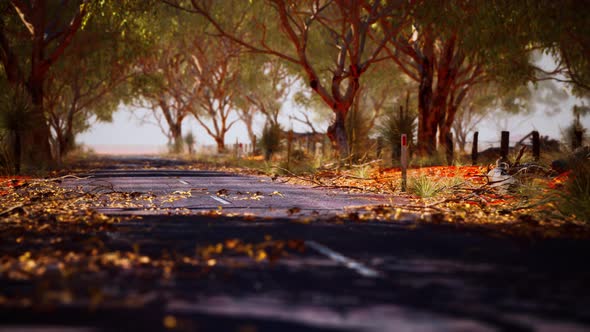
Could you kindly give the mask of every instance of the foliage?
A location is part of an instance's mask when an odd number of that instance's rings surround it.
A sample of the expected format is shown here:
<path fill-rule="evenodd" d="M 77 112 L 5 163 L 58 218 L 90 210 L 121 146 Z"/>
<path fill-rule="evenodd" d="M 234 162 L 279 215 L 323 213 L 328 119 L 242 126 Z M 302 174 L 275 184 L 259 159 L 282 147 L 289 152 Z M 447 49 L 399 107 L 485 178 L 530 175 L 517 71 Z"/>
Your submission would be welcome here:
<path fill-rule="evenodd" d="M 273 154 L 279 152 L 281 148 L 282 130 L 281 126 L 277 123 L 267 122 L 264 127 L 262 133 L 260 140 L 258 144 L 261 148 L 264 154 L 264 157 L 267 161 L 271 160 Z"/>

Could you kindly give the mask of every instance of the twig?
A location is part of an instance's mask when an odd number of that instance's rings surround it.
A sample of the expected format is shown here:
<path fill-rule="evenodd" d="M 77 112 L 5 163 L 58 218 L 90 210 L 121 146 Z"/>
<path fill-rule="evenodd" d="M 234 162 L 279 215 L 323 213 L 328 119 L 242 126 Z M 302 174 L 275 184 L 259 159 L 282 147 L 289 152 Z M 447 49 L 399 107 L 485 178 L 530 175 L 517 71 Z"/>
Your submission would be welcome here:
<path fill-rule="evenodd" d="M 525 146 L 527 145 L 523 145 L 520 150 L 514 163 L 513 162 L 513 166 L 517 166 L 520 162 L 520 160 L 522 157 L 527 147 Z"/>
<path fill-rule="evenodd" d="M 338 189 L 358 189 L 356 190 L 367 191 L 364 189 L 359 187 L 353 186 L 348 186 L 330 185 L 315 185 L 317 186 L 313 186 L 313 188 L 319 188 Z"/>
<path fill-rule="evenodd" d="M 0 217 L 2 217 L 9 214 L 13 211 L 20 208 L 22 208 L 26 205 L 23 203 L 22 203 L 11 207 L 1 212 L 0 213 Z"/>
<path fill-rule="evenodd" d="M 69 174 L 67 175 L 62 176 L 58 177 L 45 179 L 39 180 L 37 181 L 42 182 L 49 182 L 71 178 L 78 180 L 83 180 L 88 179 L 93 177 L 91 176 L 83 177 L 79 177 L 75 175 Z"/>
<path fill-rule="evenodd" d="M 275 166 L 273 167 L 279 170 L 281 170 L 287 173 L 292 177 L 302 180 L 310 182 L 320 186 L 324 186 L 325 184 L 315 179 L 311 179 L 299 176 L 295 174 L 289 170 L 281 167 Z"/>

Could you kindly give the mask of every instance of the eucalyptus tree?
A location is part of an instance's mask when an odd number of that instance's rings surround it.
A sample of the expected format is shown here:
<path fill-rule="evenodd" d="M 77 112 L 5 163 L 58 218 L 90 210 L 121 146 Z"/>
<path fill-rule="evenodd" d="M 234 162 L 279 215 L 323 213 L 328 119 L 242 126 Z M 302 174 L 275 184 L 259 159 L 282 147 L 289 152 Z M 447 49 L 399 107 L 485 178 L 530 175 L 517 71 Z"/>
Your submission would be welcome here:
<path fill-rule="evenodd" d="M 44 105 L 50 98 L 46 98 L 46 90 L 58 91 L 59 88 L 48 87 L 50 76 L 61 79 L 60 70 L 75 69 L 64 65 L 58 67 L 58 62 L 62 61 L 66 52 L 73 43 L 85 43 L 76 36 L 92 24 L 93 18 L 99 17 L 101 21 L 109 19 L 109 27 L 117 27 L 122 35 L 131 31 L 138 33 L 145 33 L 145 24 L 141 30 L 134 24 L 140 13 L 137 9 L 150 8 L 152 2 L 135 0 L 122 2 L 89 0 L 63 1 L 47 0 L 29 1 L 11 0 L 0 3 L 0 59 L 8 81 L 15 87 L 23 87 L 31 97 L 35 124 L 29 132 L 26 146 L 30 148 L 26 156 L 32 165 L 48 165 L 52 159 L 50 141 L 51 133 Z M 95 45 L 95 52 L 112 50 L 111 46 Z M 102 26 L 108 30 L 107 26 Z"/>
<path fill-rule="evenodd" d="M 219 2 L 208 0 L 195 0 L 185 7 L 183 1 L 163 0 L 172 5 L 201 15 L 211 22 L 217 33 L 252 52 L 267 54 L 277 57 L 298 70 L 300 76 L 308 82 L 310 87 L 333 112 L 334 118 L 327 132 L 332 142 L 343 157 L 349 152 L 345 123 L 346 117 L 355 100 L 360 87 L 360 79 L 370 66 L 381 60 L 384 46 L 395 31 L 389 29 L 385 34 L 374 26 L 377 21 L 386 17 L 395 26 L 401 28 L 406 21 L 408 10 L 416 1 L 365 1 L 361 0 L 307 1 L 282 0 L 254 1 L 229 1 Z M 229 7 L 232 11 L 232 15 L 222 15 Z"/>
<path fill-rule="evenodd" d="M 371 67 L 362 77 L 355 101 L 347 115 L 346 126 L 349 151 L 353 158 L 363 157 L 370 136 L 374 135 L 376 126 L 381 124 L 387 117 L 384 111 L 392 108 L 396 105 L 401 104 L 407 93 L 415 90 L 416 84 L 402 73 L 392 61 L 383 61 Z M 314 113 L 312 118 L 305 112 L 293 119 L 306 125 L 315 133 L 320 118 L 324 119 L 330 111 L 317 94 L 311 94 L 301 91 L 295 94 L 295 103 L 306 111 Z"/>
<path fill-rule="evenodd" d="M 167 137 L 175 153 L 182 152 L 183 140 L 182 125 L 184 120 L 190 115 L 197 91 L 194 86 L 194 79 L 189 72 L 189 53 L 178 41 L 162 44 L 152 55 L 142 58 L 138 63 L 138 67 L 147 78 L 141 88 L 141 93 L 134 105 L 150 109 L 162 131 Z"/>
<path fill-rule="evenodd" d="M 504 28 L 507 24 L 506 18 L 498 14 L 494 7 L 493 1 L 461 1 L 431 2 L 422 2 L 413 9 L 411 26 L 392 37 L 388 53 L 408 77 L 418 83 L 418 104 L 419 116 L 418 139 L 418 152 L 422 154 L 432 154 L 436 149 L 437 138 L 440 145 L 446 145 L 446 137 L 450 132 L 457 113 L 465 99 L 477 84 L 492 82 L 508 87 L 515 88 L 526 83 L 532 69 L 530 62 L 531 55 L 517 30 L 509 32 Z M 381 25 L 385 31 L 390 29 L 388 21 L 382 20 Z"/>
<path fill-rule="evenodd" d="M 192 39 L 190 57 L 191 74 L 195 81 L 195 88 L 197 92 L 195 96 L 194 105 L 190 110 L 196 120 L 209 136 L 216 142 L 218 154 L 225 152 L 225 137 L 227 133 L 238 120 L 231 118 L 235 108 L 235 101 L 239 90 L 237 85 L 239 81 L 241 46 L 237 45 L 226 39 L 203 34 Z"/>
<path fill-rule="evenodd" d="M 0 6 L 0 58 L 7 78 L 12 85 L 24 87 L 30 96 L 32 101 L 35 118 L 35 124 L 31 130 L 28 145 L 32 150 L 27 154 L 30 160 L 39 164 L 46 164 L 51 160 L 50 137 L 49 128 L 45 119 L 43 104 L 44 96 L 44 84 L 49 70 L 64 53 L 81 27 L 91 11 L 92 2 L 87 0 L 71 1 L 32 1 L 10 0 L 3 2 Z"/>
<path fill-rule="evenodd" d="M 101 8 L 110 14 L 92 15 L 83 27 L 74 37 L 70 46 L 48 72 L 45 82 L 44 108 L 50 130 L 54 155 L 59 163 L 64 155 L 73 148 L 75 136 L 89 128 L 93 120 L 108 121 L 121 102 L 129 101 L 135 90 L 133 83 L 139 73 L 135 69 L 135 59 L 146 52 L 151 44 L 146 25 L 150 17 L 148 10 L 139 6 L 130 8 L 123 6 L 116 6 L 112 8 Z M 131 17 L 123 19 L 127 14 Z"/>

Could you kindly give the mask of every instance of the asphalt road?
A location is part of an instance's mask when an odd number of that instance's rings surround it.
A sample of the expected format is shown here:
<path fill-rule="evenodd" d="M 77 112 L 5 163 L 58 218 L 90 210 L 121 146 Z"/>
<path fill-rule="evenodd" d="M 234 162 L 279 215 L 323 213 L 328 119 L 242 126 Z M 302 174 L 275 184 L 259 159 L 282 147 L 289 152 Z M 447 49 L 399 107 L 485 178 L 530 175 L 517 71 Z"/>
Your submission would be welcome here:
<path fill-rule="evenodd" d="M 262 243 L 266 241 L 294 241 L 295 245 L 275 260 L 257 261 L 239 256 L 220 256 L 208 268 L 179 267 L 167 278 L 156 278 L 134 274 L 118 275 L 106 280 L 114 297 L 120 293 L 136 293 L 135 306 L 107 303 L 91 310 L 83 305 L 36 309 L 14 309 L 0 311 L 0 331 L 42 331 L 161 330 L 200 331 L 540 331 L 586 331 L 590 329 L 590 245 L 587 241 L 523 239 L 450 226 L 416 224 L 411 219 L 395 222 L 354 222 L 332 216 L 346 207 L 387 202 L 389 197 L 356 195 L 280 184 L 259 178 L 204 171 L 172 171 L 169 164 L 157 162 L 154 169 L 103 169 L 92 172 L 92 178 L 67 182 L 67 186 L 80 186 L 86 190 L 111 190 L 163 194 L 194 189 L 190 198 L 172 202 L 168 208 L 144 213 L 143 219 L 120 223 L 102 239 L 106 247 L 126 249 L 140 244 L 142 253 L 151 257 L 165 255 L 192 256 L 196 249 L 239 238 L 243 243 Z M 235 217 L 214 217 L 195 213 L 219 208 L 239 214 Z M 140 208 L 103 211 L 118 214 L 142 213 Z M 169 215 L 170 209 L 187 209 L 195 215 Z M 312 223 L 302 223 L 299 214 L 316 218 Z M 82 287 L 88 282 L 80 278 L 71 282 Z M 260 199 L 240 199 L 258 192 Z M 255 213 L 262 217 L 242 216 L 243 213 Z M 286 213 L 294 207 L 301 210 L 296 213 Z"/>
<path fill-rule="evenodd" d="M 142 193 L 152 193 L 157 196 L 170 195 L 175 193 L 190 192 L 190 196 L 182 199 L 158 204 L 158 211 L 148 210 L 143 207 L 104 209 L 99 211 L 110 214 L 162 214 L 178 209 L 184 209 L 188 214 L 220 209 L 227 213 L 252 214 L 262 217 L 289 217 L 296 218 L 309 216 L 318 217 L 344 212 L 348 208 L 386 204 L 390 202 L 391 197 L 384 195 L 358 194 L 348 194 L 341 190 L 313 189 L 309 187 L 290 185 L 282 183 L 283 177 L 275 181 L 269 177 L 259 177 L 213 171 L 191 170 L 181 170 L 170 167 L 182 165 L 181 162 L 141 159 L 122 159 L 112 168 L 95 170 L 90 173 L 80 175 L 81 179 L 67 179 L 63 185 L 70 188 L 79 187 L 87 192 L 100 193 L 116 191 Z"/>

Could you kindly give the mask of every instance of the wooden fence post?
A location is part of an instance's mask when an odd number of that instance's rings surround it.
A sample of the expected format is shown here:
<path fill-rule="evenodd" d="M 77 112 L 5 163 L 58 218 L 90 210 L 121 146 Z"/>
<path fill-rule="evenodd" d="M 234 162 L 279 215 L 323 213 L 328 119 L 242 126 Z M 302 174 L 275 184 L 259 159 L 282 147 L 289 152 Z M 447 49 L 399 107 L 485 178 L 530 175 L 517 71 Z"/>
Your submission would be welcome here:
<path fill-rule="evenodd" d="M 504 162 L 508 162 L 509 146 L 509 134 L 511 134 L 507 131 L 502 131 L 501 134 L 501 148 L 500 153 L 501 161 Z"/>
<path fill-rule="evenodd" d="M 539 132 L 537 131 L 533 131 L 532 134 L 532 150 L 533 158 L 535 161 L 539 161 L 540 157 L 540 139 Z"/>
<path fill-rule="evenodd" d="M 473 136 L 472 149 L 471 157 L 472 161 L 472 165 L 476 165 L 477 164 L 478 154 L 478 137 L 479 133 L 480 132 L 476 131 Z"/>

